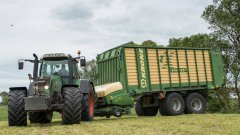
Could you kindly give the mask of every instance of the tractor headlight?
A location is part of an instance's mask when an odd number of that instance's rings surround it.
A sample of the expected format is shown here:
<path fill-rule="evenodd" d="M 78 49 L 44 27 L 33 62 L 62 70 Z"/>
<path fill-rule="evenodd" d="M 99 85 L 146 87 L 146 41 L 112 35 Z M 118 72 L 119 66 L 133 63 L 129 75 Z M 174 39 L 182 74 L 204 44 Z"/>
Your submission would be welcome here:
<path fill-rule="evenodd" d="M 48 84 L 47 86 L 46 84 L 44 87 L 45 90 L 48 90 L 49 88 Z"/>

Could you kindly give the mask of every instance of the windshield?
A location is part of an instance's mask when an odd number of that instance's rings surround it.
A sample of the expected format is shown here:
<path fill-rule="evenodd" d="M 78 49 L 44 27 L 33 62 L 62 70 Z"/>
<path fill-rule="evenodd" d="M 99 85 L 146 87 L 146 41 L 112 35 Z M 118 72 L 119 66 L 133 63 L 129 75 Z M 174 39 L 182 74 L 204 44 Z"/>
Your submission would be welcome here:
<path fill-rule="evenodd" d="M 65 76 L 69 76 L 69 71 L 68 60 L 56 60 L 58 61 L 54 60 L 55 61 L 51 60 L 44 60 L 42 63 L 40 74 L 40 76 L 46 76 L 55 74 L 56 75 Z"/>

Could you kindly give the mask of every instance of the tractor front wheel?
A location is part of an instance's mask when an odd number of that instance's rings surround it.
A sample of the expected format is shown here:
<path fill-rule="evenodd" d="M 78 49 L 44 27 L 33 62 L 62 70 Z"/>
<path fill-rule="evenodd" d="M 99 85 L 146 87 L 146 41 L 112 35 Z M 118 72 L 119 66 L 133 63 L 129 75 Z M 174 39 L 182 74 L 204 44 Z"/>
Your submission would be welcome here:
<path fill-rule="evenodd" d="M 83 97 L 80 90 L 78 88 L 72 87 L 66 87 L 62 90 L 64 90 L 64 107 L 62 111 L 62 124 L 79 124 L 81 120 L 82 101 L 82 97 Z"/>
<path fill-rule="evenodd" d="M 9 92 L 8 109 L 8 120 L 9 126 L 27 126 L 27 113 L 24 108 L 25 104 L 24 103 L 24 97 L 26 97 L 26 91 L 22 90 L 14 90 Z"/>

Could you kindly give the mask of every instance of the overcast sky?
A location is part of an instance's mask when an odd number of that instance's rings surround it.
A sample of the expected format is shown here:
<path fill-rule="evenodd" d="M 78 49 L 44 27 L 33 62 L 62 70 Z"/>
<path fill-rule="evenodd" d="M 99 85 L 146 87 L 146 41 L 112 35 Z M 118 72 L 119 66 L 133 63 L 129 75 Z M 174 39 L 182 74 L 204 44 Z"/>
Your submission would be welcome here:
<path fill-rule="evenodd" d="M 82 55 L 85 55 L 88 60 L 95 58 L 97 54 L 111 48 L 127 42 L 132 41 L 139 43 L 149 39 L 164 45 L 168 44 L 168 40 L 173 37 L 177 38 L 199 33 L 208 33 L 208 25 L 201 17 L 202 12 L 207 5 L 212 4 L 212 0 L 123 0 L 0 0 L 0 57 L 0 91 L 7 91 L 10 86 L 28 86 L 29 82 L 27 77 L 27 73 L 32 73 L 31 64 L 25 64 L 26 68 L 22 71 L 17 70 L 17 62 L 19 58 L 32 58 L 33 51 L 40 56 L 45 53 L 58 52 L 71 53 L 74 57 L 77 49 L 81 49 Z"/>

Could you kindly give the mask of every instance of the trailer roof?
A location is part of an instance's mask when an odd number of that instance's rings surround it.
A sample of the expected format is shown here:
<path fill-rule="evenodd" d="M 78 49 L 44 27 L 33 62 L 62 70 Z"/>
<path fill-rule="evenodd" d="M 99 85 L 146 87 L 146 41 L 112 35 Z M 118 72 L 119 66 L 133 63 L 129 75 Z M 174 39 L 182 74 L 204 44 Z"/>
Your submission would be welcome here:
<path fill-rule="evenodd" d="M 212 50 L 209 48 L 193 48 L 187 47 L 189 48 L 179 47 L 159 47 L 161 46 L 153 47 L 149 47 L 137 45 L 133 42 L 130 42 L 123 44 L 119 46 L 115 47 L 105 51 L 106 52 L 101 53 L 97 55 L 97 60 L 100 61 L 112 58 L 117 57 L 120 52 L 122 48 L 144 48 L 157 49 L 155 48 L 160 49 L 170 49 L 185 50 Z"/>

